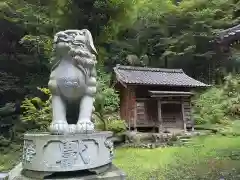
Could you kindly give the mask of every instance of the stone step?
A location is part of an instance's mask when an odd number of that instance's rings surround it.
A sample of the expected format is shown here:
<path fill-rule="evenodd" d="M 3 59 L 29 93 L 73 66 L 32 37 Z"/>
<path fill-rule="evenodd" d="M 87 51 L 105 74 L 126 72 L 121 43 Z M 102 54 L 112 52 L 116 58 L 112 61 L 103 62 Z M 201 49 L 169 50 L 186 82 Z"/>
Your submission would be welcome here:
<path fill-rule="evenodd" d="M 181 142 L 187 142 L 191 141 L 191 139 L 180 139 Z"/>
<path fill-rule="evenodd" d="M 203 145 L 201 144 L 193 144 L 193 147 L 203 147 Z"/>
<path fill-rule="evenodd" d="M 191 142 L 181 142 L 184 144 L 194 144 Z"/>
<path fill-rule="evenodd" d="M 193 137 L 189 136 L 180 136 L 177 138 L 182 139 L 191 139 Z"/>

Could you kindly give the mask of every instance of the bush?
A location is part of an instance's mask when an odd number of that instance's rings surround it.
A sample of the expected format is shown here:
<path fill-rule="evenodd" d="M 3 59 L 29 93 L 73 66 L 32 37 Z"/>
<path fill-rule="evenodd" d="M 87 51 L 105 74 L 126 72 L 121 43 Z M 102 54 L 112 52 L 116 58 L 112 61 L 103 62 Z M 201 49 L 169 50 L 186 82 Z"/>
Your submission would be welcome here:
<path fill-rule="evenodd" d="M 98 72 L 98 76 L 97 93 L 94 105 L 95 109 L 94 114 L 97 116 L 98 120 L 102 121 L 103 129 L 101 130 L 107 130 L 107 123 L 109 122 L 105 122 L 107 118 L 107 115 L 117 111 L 119 108 L 119 104 L 120 100 L 118 95 L 115 89 L 111 86 L 110 81 L 111 83 L 111 76 L 103 72 L 99 71 Z"/>
<path fill-rule="evenodd" d="M 27 98 L 24 100 L 21 107 L 24 109 L 23 115 L 21 117 L 22 121 L 28 123 L 28 125 L 30 125 L 29 129 L 34 130 L 32 129 L 37 130 L 46 131 L 48 128 L 52 119 L 51 102 L 51 97 L 49 89 L 45 88 L 38 88 L 40 91 L 49 97 L 46 101 L 39 99 L 41 98 L 35 97 L 31 99 Z"/>
<path fill-rule="evenodd" d="M 221 103 L 223 98 L 222 93 L 223 93 L 222 90 L 219 89 L 214 87 L 208 90 L 204 93 L 199 96 L 194 102 L 194 108 L 193 110 L 194 118 L 196 122 L 196 124 L 204 124 L 208 122 L 213 123 L 213 124 L 217 123 L 224 117 L 225 113 L 224 111 L 225 111 L 223 104 Z"/>
<path fill-rule="evenodd" d="M 107 125 L 107 129 L 110 131 L 114 132 L 115 134 L 125 132 L 126 130 L 126 125 L 124 120 L 110 120 L 110 121 Z"/>
<path fill-rule="evenodd" d="M 231 119 L 235 119 L 239 118 L 240 114 L 240 77 L 238 76 L 232 76 L 230 75 L 225 78 L 225 83 L 222 85 L 218 87 L 214 87 L 209 89 L 202 94 L 198 95 L 195 100 L 193 100 L 194 107 L 193 109 L 193 113 L 196 125 L 197 124 L 207 124 L 205 123 L 214 124 L 227 124 L 227 122 Z"/>
<path fill-rule="evenodd" d="M 126 125 L 124 120 L 114 119 L 110 120 L 112 119 L 108 119 L 106 122 L 106 128 L 105 130 L 104 125 L 102 121 L 99 121 L 95 123 L 97 131 L 98 130 L 104 130 L 111 131 L 115 134 L 117 134 L 125 132 L 127 129 L 126 130 Z"/>

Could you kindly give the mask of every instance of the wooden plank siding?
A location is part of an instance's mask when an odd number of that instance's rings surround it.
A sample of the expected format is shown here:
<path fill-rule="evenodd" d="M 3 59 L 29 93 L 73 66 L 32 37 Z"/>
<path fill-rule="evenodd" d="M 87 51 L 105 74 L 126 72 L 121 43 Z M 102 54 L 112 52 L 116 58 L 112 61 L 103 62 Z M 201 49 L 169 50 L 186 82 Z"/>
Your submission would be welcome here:
<path fill-rule="evenodd" d="M 153 99 L 148 101 L 144 100 L 137 100 L 136 103 L 137 108 L 136 109 L 136 126 L 141 127 L 152 127 L 156 126 L 157 118 L 157 101 Z"/>
<path fill-rule="evenodd" d="M 192 121 L 191 114 L 191 99 L 189 98 L 184 98 L 183 101 L 184 115 L 184 121 L 186 124 L 190 121 Z M 193 128 L 192 126 L 192 130 L 195 130 Z M 186 128 L 185 129 L 186 131 Z"/>
<path fill-rule="evenodd" d="M 187 130 L 186 125 L 186 117 L 185 108 L 185 104 L 186 104 L 184 100 L 182 100 L 181 107 L 182 111 L 182 115 L 183 127 L 184 131 L 186 131 Z"/>
<path fill-rule="evenodd" d="M 137 105 L 136 110 L 136 116 L 137 114 L 136 121 L 136 125 L 142 125 L 146 124 L 147 114 L 146 109 L 146 105 L 145 101 L 139 101 L 137 102 L 136 103 L 136 107 Z"/>
<path fill-rule="evenodd" d="M 188 119 L 190 119 L 191 115 L 191 105 L 190 98 L 183 98 L 183 102 L 185 114 L 186 121 Z"/>
<path fill-rule="evenodd" d="M 125 120 L 128 125 L 134 126 L 136 122 L 136 104 L 135 91 L 134 87 L 131 87 L 125 88 L 124 87 L 120 89 L 120 115 L 121 119 Z"/>
<path fill-rule="evenodd" d="M 126 120 L 127 118 L 127 113 L 126 109 L 127 103 L 127 89 L 123 87 L 121 87 L 119 91 L 120 93 L 120 115 L 121 119 L 122 119 Z"/>

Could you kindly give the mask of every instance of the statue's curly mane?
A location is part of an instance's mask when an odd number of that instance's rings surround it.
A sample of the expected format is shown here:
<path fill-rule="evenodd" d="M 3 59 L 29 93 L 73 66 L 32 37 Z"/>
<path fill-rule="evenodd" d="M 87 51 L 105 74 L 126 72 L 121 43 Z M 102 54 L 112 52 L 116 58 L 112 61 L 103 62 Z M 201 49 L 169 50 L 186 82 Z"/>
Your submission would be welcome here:
<path fill-rule="evenodd" d="M 71 44 L 68 52 L 71 57 L 72 55 L 73 62 L 76 66 L 82 70 L 83 70 L 83 67 L 86 67 L 91 69 L 96 63 L 96 57 L 91 51 L 86 48 L 84 48 L 84 49 L 79 46 Z M 58 66 L 62 59 L 55 54 L 55 56 L 51 59 L 53 59 L 52 64 L 53 62 L 52 70 L 53 70 Z M 56 50 L 57 47 L 55 46 L 54 50 Z"/>

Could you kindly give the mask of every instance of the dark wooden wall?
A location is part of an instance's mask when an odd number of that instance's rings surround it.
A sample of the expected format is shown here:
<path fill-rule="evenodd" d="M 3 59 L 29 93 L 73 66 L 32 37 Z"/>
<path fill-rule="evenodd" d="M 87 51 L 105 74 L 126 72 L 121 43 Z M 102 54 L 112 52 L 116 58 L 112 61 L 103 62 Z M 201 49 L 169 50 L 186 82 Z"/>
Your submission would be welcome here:
<path fill-rule="evenodd" d="M 136 114 L 136 122 L 137 126 L 141 126 L 145 127 L 150 126 L 155 126 L 158 120 L 157 100 L 151 99 L 153 100 L 137 100 L 136 105 L 137 105 Z"/>
<path fill-rule="evenodd" d="M 183 98 L 183 102 L 184 114 L 185 112 L 184 117 L 185 119 L 184 120 L 185 122 L 189 120 L 192 120 L 191 113 L 191 98 L 189 97 L 185 97 L 187 98 Z"/>
<path fill-rule="evenodd" d="M 122 86 L 119 87 L 120 97 L 120 115 L 121 119 L 126 120 L 126 123 L 129 124 L 133 125 L 135 120 L 135 112 L 136 102 L 135 91 L 134 87 L 129 86 L 126 88 Z"/>

